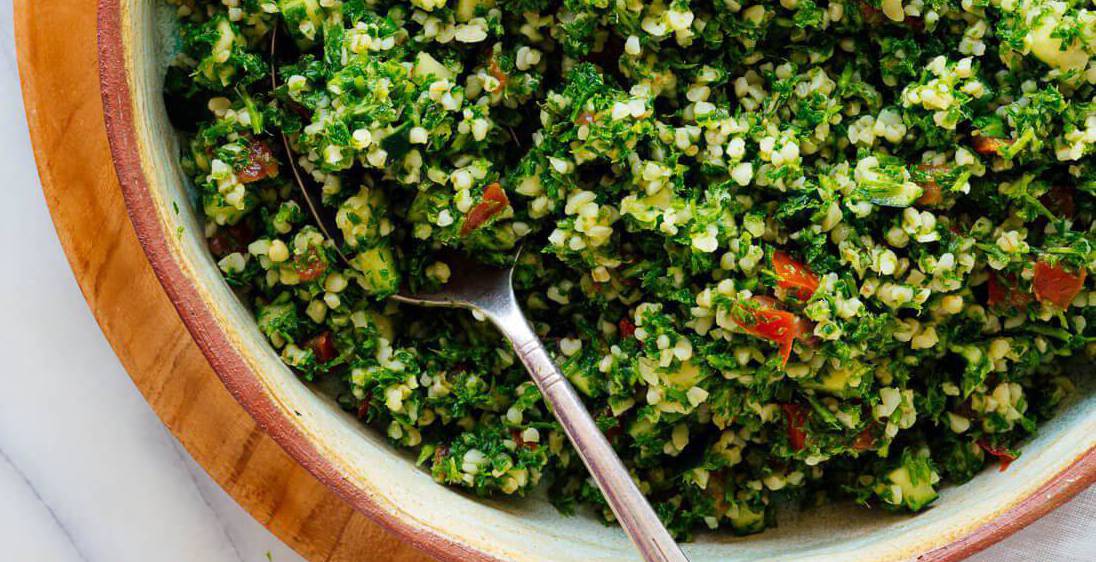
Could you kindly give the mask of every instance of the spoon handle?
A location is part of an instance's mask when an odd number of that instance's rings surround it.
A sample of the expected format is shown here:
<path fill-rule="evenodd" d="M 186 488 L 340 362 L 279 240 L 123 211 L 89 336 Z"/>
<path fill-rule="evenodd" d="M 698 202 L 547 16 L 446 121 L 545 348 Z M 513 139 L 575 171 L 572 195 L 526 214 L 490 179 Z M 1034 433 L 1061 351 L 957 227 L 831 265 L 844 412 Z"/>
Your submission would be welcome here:
<path fill-rule="evenodd" d="M 510 341 L 525 366 L 602 492 L 619 522 L 647 562 L 688 562 L 687 558 L 670 535 L 631 477 L 628 471 L 589 413 L 573 387 L 553 362 L 539 338 L 534 332 L 518 306 L 514 303 L 504 315 L 492 315 L 492 320 Z"/>

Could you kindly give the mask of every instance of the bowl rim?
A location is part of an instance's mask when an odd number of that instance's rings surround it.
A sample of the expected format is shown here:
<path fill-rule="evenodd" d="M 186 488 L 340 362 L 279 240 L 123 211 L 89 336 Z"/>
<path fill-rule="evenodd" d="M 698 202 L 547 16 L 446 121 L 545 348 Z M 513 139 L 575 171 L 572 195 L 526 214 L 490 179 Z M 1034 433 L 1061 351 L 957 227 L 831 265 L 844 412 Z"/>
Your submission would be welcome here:
<path fill-rule="evenodd" d="M 159 281 L 188 330 L 226 388 L 263 430 L 268 434 L 298 463 L 355 509 L 422 551 L 441 560 L 499 560 L 486 552 L 473 548 L 431 528 L 414 524 L 384 509 L 363 490 L 353 485 L 292 422 L 275 404 L 241 354 L 233 345 L 225 329 L 201 297 L 194 282 L 173 258 L 166 233 L 158 219 L 148 179 L 143 170 L 133 109 L 133 97 L 125 52 L 122 0 L 98 0 L 97 27 L 100 90 L 109 145 L 128 213 L 142 247 Z M 916 556 L 918 561 L 947 561 L 960 560 L 984 549 L 1030 524 L 1096 482 L 1096 446 L 1092 446 L 1069 465 L 999 515 L 966 535 Z"/>

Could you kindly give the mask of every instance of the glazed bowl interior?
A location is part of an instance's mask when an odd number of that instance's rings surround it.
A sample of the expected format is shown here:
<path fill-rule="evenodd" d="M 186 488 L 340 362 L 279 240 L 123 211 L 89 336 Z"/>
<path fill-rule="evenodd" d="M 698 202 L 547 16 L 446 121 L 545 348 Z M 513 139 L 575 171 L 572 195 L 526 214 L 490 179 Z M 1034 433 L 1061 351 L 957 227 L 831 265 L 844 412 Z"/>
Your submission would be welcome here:
<path fill-rule="evenodd" d="M 563 517 L 541 496 L 503 502 L 477 499 L 438 485 L 407 456 L 386 443 L 384 438 L 341 411 L 333 402 L 303 384 L 281 361 L 258 330 L 252 316 L 223 280 L 206 246 L 179 161 L 180 145 L 167 117 L 161 93 L 163 71 L 175 45 L 171 15 L 158 0 L 103 0 L 105 10 L 118 10 L 118 37 L 103 37 L 104 45 L 118 40 L 127 83 L 114 86 L 128 89 L 132 122 L 109 115 L 116 158 L 136 157 L 145 185 L 127 185 L 127 199 L 146 248 L 153 254 L 151 240 L 159 241 L 165 254 L 151 258 L 183 316 L 229 388 L 290 453 L 357 507 L 435 554 L 454 559 L 489 558 L 524 560 L 616 560 L 635 556 L 623 534 L 586 515 Z M 936 506 L 917 516 L 892 515 L 845 505 L 780 514 L 779 527 L 745 539 L 704 533 L 685 548 L 693 561 L 743 559 L 906 559 L 930 552 L 931 559 L 958 556 L 955 544 L 978 531 L 989 538 L 965 549 L 980 547 L 1001 534 L 985 535 L 986 528 L 1008 527 L 995 518 L 1027 502 L 1087 454 L 1096 442 L 1096 395 L 1089 392 L 1041 429 L 1039 436 L 1024 447 L 1024 454 L 1006 473 L 989 469 L 964 486 L 944 489 Z M 132 129 L 132 146 L 124 146 L 115 138 L 117 127 Z M 135 188 L 152 205 L 135 209 Z M 179 273 L 168 280 L 164 259 Z M 176 298 L 185 291 L 195 292 L 197 300 Z M 211 341 L 219 339 L 228 346 L 212 351 Z M 203 324 L 202 317 L 212 318 L 215 325 Z"/>

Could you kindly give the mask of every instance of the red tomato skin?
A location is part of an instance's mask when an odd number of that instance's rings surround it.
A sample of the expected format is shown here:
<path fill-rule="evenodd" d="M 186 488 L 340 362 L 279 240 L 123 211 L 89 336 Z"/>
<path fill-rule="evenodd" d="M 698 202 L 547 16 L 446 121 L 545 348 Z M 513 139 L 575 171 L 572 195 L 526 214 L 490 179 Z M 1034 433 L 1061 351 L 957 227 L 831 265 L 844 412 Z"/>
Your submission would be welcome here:
<path fill-rule="evenodd" d="M 930 164 L 922 164 L 917 167 L 920 171 L 930 176 L 926 181 L 920 182 L 917 185 L 922 188 L 923 192 L 921 196 L 916 200 L 916 204 L 923 207 L 933 207 L 943 203 L 943 192 L 941 187 L 936 181 L 935 176 L 939 174 L 946 174 L 951 172 L 952 168 L 946 165 Z"/>
<path fill-rule="evenodd" d="M 216 257 L 220 258 L 232 253 L 246 251 L 247 244 L 254 239 L 254 235 L 250 227 L 244 221 L 237 224 L 225 227 L 219 227 L 216 233 L 208 239 L 208 244 L 211 251 Z"/>
<path fill-rule="evenodd" d="M 489 185 L 485 188 L 482 200 L 469 212 L 460 232 L 461 236 L 466 236 L 481 226 L 488 220 L 509 206 L 509 200 L 505 192 L 497 182 Z"/>
<path fill-rule="evenodd" d="M 859 433 L 851 445 L 852 448 L 857 451 L 862 451 L 870 449 L 875 443 L 875 438 L 871 432 L 871 428 L 869 427 Z"/>
<path fill-rule="evenodd" d="M 992 271 L 987 280 L 987 307 L 1000 310 L 1023 309 L 1031 302 L 1031 296 L 1017 287 L 1015 276 L 1009 275 L 1003 276 Z"/>
<path fill-rule="evenodd" d="M 508 82 L 508 77 L 506 73 L 502 71 L 502 70 L 494 56 L 491 56 L 488 67 L 488 73 L 500 83 L 500 89 L 504 90 Z"/>
<path fill-rule="evenodd" d="M 307 264 L 304 268 L 298 271 L 299 277 L 301 281 L 309 282 L 321 277 L 326 270 L 327 264 L 322 261 L 319 261 Z"/>
<path fill-rule="evenodd" d="M 635 334 L 636 328 L 635 324 L 627 318 L 624 318 L 619 321 L 618 326 L 621 336 L 624 339 L 632 338 Z"/>
<path fill-rule="evenodd" d="M 999 155 L 1001 149 L 1013 144 L 1013 140 L 979 135 L 971 138 L 972 147 L 978 154 L 989 156 L 995 156 Z"/>
<path fill-rule="evenodd" d="M 371 393 L 359 404 L 356 414 L 358 419 L 362 420 L 366 419 L 371 403 Z"/>
<path fill-rule="evenodd" d="M 335 347 L 332 335 L 330 331 L 326 331 L 308 340 L 305 344 L 305 348 L 311 350 L 319 363 L 326 363 L 337 357 L 337 351 Z"/>
<path fill-rule="evenodd" d="M 1081 269 L 1076 273 L 1071 273 L 1058 265 L 1052 265 L 1039 260 L 1034 267 L 1034 273 L 1033 286 L 1036 299 L 1044 303 L 1050 303 L 1063 310 L 1068 308 L 1073 300 L 1083 287 L 1087 274 L 1087 269 Z"/>
<path fill-rule="evenodd" d="M 983 439 L 980 439 L 977 443 L 985 452 L 997 458 L 1000 462 L 999 471 L 1003 472 L 1007 470 L 1011 463 L 1017 459 L 1016 456 L 1004 449 L 995 447 L 991 445 Z"/>
<path fill-rule="evenodd" d="M 435 450 L 433 458 L 434 462 L 434 465 L 438 465 L 450 454 L 450 448 L 447 444 L 439 447 Z"/>
<path fill-rule="evenodd" d="M 819 286 L 819 279 L 807 266 L 797 261 L 786 253 L 778 250 L 772 256 L 773 267 L 778 279 L 778 286 L 794 295 L 801 301 L 808 301 Z"/>
<path fill-rule="evenodd" d="M 513 427 L 510 431 L 511 438 L 516 443 L 518 447 L 528 449 L 535 452 L 539 447 L 539 443 L 525 441 L 522 437 L 522 430 Z"/>
<path fill-rule="evenodd" d="M 1071 219 L 1075 216 L 1076 208 L 1074 197 L 1074 190 L 1069 187 L 1059 185 L 1053 187 L 1039 199 L 1049 210 L 1058 214 L 1065 218 Z"/>
<path fill-rule="evenodd" d="M 279 166 L 269 146 L 263 141 L 255 141 L 249 146 L 248 161 L 244 168 L 237 172 L 237 177 L 241 183 L 246 184 L 255 182 L 270 177 L 278 176 L 279 170 Z"/>
<path fill-rule="evenodd" d="M 799 451 L 805 448 L 806 435 L 802 428 L 806 422 L 806 415 L 801 405 L 790 403 L 779 404 L 785 416 L 789 442 L 794 451 Z"/>
<path fill-rule="evenodd" d="M 293 267 L 297 272 L 301 281 L 308 282 L 312 281 L 322 276 L 326 271 L 328 265 L 317 249 L 313 248 L 308 253 L 295 257 L 293 261 Z"/>
<path fill-rule="evenodd" d="M 752 298 L 761 305 L 757 308 L 748 308 L 740 305 L 738 313 L 733 315 L 734 321 L 749 334 L 771 341 L 778 344 L 782 360 L 781 367 L 785 366 L 790 356 L 794 340 L 802 334 L 805 327 L 804 322 L 796 315 L 790 312 L 777 309 L 775 300 L 770 297 L 760 296 Z"/>
<path fill-rule="evenodd" d="M 215 257 L 220 258 L 240 250 L 241 246 L 237 242 L 231 235 L 222 230 L 217 232 L 215 235 L 209 238 L 208 243 L 211 252 Z"/>
<path fill-rule="evenodd" d="M 943 200 L 942 190 L 935 180 L 919 184 L 923 191 L 922 194 L 915 202 L 918 206 L 927 207 L 933 207 L 939 205 Z"/>

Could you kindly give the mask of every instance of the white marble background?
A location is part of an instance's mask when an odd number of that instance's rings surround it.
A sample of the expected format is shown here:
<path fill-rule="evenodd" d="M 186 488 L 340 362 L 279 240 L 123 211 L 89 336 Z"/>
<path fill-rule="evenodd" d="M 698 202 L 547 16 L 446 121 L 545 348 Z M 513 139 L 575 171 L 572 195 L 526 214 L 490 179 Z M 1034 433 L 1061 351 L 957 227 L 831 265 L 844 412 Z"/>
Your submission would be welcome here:
<path fill-rule="evenodd" d="M 12 38 L 12 5 L 0 6 L 0 166 L 3 171 L 5 200 L 0 205 L 0 236 L 6 253 L 0 276 L 0 335 L 5 359 L 0 370 L 0 528 L 0 561 L 56 561 L 123 562 L 198 561 L 295 562 L 301 559 L 254 520 L 212 482 L 166 430 L 135 389 L 99 331 L 71 275 L 54 232 L 41 193 L 26 130 Z M 1096 489 L 1090 489 L 1075 501 L 975 558 L 982 561 L 1064 560 L 1096 560 Z"/>

